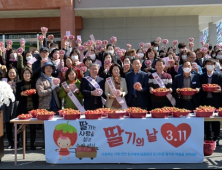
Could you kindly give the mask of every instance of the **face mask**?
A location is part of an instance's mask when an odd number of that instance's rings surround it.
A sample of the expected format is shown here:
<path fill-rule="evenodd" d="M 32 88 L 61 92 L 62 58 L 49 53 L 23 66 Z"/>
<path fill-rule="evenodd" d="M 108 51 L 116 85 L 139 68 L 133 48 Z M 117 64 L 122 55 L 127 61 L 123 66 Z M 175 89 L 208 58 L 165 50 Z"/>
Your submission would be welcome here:
<path fill-rule="evenodd" d="M 12 53 L 10 56 L 11 59 L 17 60 L 17 53 Z"/>
<path fill-rule="evenodd" d="M 92 60 L 95 60 L 96 59 L 96 55 L 94 53 L 93 55 L 89 55 Z"/>
<path fill-rule="evenodd" d="M 186 73 L 190 73 L 191 72 L 191 68 L 185 68 L 182 70 Z"/>
<path fill-rule="evenodd" d="M 114 54 L 114 50 L 108 50 L 107 53 L 109 53 Z"/>
<path fill-rule="evenodd" d="M 132 61 L 135 57 L 133 56 L 132 56 L 130 57 Z"/>
<path fill-rule="evenodd" d="M 54 47 L 50 49 L 50 53 L 55 49 L 57 48 Z"/>
<path fill-rule="evenodd" d="M 156 51 L 158 51 L 158 47 L 154 47 Z"/>
<path fill-rule="evenodd" d="M 79 59 L 78 55 L 72 55 L 72 59 L 75 60 L 79 60 Z"/>
<path fill-rule="evenodd" d="M 143 53 L 139 53 L 137 54 L 141 57 L 139 58 L 143 58 L 144 56 L 144 54 Z"/>
<path fill-rule="evenodd" d="M 215 57 L 216 55 L 217 54 L 213 54 L 212 57 Z"/>
<path fill-rule="evenodd" d="M 187 60 L 187 55 L 182 55 L 182 59 L 185 60 Z"/>
<path fill-rule="evenodd" d="M 217 55 L 216 59 L 217 58 L 218 59 L 222 59 L 222 55 Z"/>
<path fill-rule="evenodd" d="M 214 70 L 214 66 L 212 65 L 206 65 L 207 72 L 208 71 L 213 71 Z"/>
<path fill-rule="evenodd" d="M 27 62 L 28 61 L 32 59 L 32 56 L 27 56 L 29 57 L 26 57 Z"/>

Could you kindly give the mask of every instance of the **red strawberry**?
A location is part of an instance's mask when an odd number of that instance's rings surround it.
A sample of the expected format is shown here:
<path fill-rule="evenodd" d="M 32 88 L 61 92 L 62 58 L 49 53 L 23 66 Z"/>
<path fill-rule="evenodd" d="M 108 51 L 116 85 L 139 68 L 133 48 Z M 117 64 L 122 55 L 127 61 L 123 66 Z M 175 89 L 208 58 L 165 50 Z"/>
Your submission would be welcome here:
<path fill-rule="evenodd" d="M 53 136 L 54 141 L 59 148 L 58 141 L 58 140 L 61 136 L 69 138 L 71 142 L 71 146 L 74 146 L 77 141 L 77 132 L 76 128 L 70 125 L 69 126 L 69 122 L 68 120 L 67 124 L 61 124 L 56 126 L 54 131 Z"/>

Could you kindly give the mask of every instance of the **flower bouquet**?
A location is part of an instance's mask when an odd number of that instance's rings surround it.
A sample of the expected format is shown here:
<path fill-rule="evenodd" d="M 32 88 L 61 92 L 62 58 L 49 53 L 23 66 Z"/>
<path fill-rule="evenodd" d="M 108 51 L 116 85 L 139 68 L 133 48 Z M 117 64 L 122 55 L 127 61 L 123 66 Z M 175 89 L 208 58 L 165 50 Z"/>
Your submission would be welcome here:
<path fill-rule="evenodd" d="M 15 97 L 13 93 L 13 91 L 10 85 L 7 83 L 3 81 L 0 81 L 0 106 L 4 104 L 6 104 L 6 106 L 9 106 L 11 100 L 13 102 L 15 101 Z"/>

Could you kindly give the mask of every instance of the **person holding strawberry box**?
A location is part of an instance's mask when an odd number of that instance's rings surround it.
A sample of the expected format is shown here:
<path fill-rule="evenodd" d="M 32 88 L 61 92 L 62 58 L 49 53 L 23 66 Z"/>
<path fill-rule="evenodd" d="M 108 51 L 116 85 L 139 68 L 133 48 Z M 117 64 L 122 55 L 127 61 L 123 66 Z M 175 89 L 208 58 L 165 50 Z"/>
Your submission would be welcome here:
<path fill-rule="evenodd" d="M 215 71 L 216 62 L 212 59 L 209 59 L 205 61 L 205 67 L 207 70 L 207 72 L 200 76 L 200 82 L 202 87 L 205 84 L 213 84 L 217 84 L 218 86 L 218 87 L 215 91 L 211 92 L 208 92 L 203 89 L 205 88 L 201 88 L 201 104 L 203 105 L 212 106 L 218 109 L 222 105 L 221 98 L 221 91 L 222 81 L 222 77 L 221 73 Z M 219 145 L 220 135 L 220 122 L 205 122 L 205 128 L 206 140 L 210 140 L 217 141 L 217 145 Z M 212 131 L 214 132 L 214 136 L 212 136 Z"/>
<path fill-rule="evenodd" d="M 149 48 L 145 55 L 145 59 L 143 63 L 142 68 L 141 70 L 145 72 L 150 74 L 151 73 L 157 72 L 156 71 L 155 66 L 155 62 L 158 56 L 157 51 L 152 47 L 150 48 Z M 147 64 L 148 59 L 150 61 L 152 62 L 150 63 Z"/>
<path fill-rule="evenodd" d="M 143 109 L 146 109 L 147 105 L 147 101 L 148 83 L 148 74 L 142 71 L 141 72 L 142 63 L 140 58 L 136 58 L 132 60 L 132 63 L 133 71 L 132 71 L 127 74 L 126 75 L 125 79 L 127 84 L 128 94 L 126 97 L 127 103 L 129 107 L 139 107 Z M 134 86 L 136 84 L 139 86 Z"/>
<path fill-rule="evenodd" d="M 31 80 L 33 71 L 30 69 L 32 68 L 26 67 L 22 70 L 21 76 L 22 74 L 22 81 L 16 84 L 16 98 L 19 103 L 17 111 L 17 115 L 26 114 L 30 111 L 32 110 L 36 110 L 38 107 L 38 96 L 36 93 L 32 95 L 29 95 L 24 91 L 32 89 L 36 89 L 35 81 Z M 31 146 L 30 144 L 31 150 L 36 150 L 35 146 L 34 146 L 36 135 L 36 125 L 32 124 L 34 125 L 28 125 L 30 126 L 31 142 Z M 26 144 L 27 142 L 27 134 L 26 136 Z M 27 148 L 27 143 L 26 146 Z"/>

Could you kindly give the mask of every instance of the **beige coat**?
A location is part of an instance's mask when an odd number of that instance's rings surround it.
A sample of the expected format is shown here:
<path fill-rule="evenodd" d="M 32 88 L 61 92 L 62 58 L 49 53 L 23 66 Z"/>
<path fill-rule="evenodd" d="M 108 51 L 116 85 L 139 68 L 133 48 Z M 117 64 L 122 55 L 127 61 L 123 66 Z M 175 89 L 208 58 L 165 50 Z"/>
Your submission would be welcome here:
<path fill-rule="evenodd" d="M 105 83 L 105 95 L 107 96 L 106 105 L 107 108 L 111 108 L 111 107 L 113 103 L 114 99 L 109 99 L 109 96 L 112 95 L 113 95 L 113 94 L 110 88 L 109 87 L 108 83 L 106 81 Z M 125 78 L 121 78 L 120 85 L 120 91 L 123 93 L 123 97 L 125 97 L 128 93 L 127 87 L 126 83 Z M 114 82 L 113 77 L 111 77 L 111 78 L 114 84 Z"/>
<path fill-rule="evenodd" d="M 52 97 L 51 92 L 52 92 L 51 87 L 51 85 L 49 81 L 43 76 L 41 76 L 37 81 L 36 86 L 37 92 L 39 96 L 39 107 L 37 108 L 42 109 L 50 109 L 51 97 Z M 59 90 L 60 92 L 60 87 L 58 87 L 54 89 L 53 92 L 55 99 L 56 104 L 59 109 L 60 107 L 60 102 L 58 96 Z"/>

